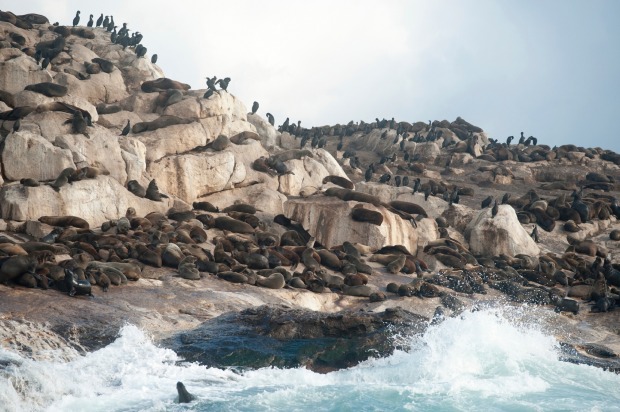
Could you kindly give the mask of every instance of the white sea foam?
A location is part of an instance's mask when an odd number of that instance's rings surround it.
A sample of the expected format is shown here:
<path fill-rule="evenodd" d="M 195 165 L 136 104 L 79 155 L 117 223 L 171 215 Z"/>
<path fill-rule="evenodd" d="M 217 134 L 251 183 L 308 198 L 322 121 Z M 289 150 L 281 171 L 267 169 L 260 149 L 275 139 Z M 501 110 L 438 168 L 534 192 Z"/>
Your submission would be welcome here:
<path fill-rule="evenodd" d="M 124 326 L 117 340 L 105 348 L 70 361 L 34 361 L 0 349 L 0 368 L 0 410 L 15 411 L 165 411 L 188 410 L 354 410 L 541 410 L 595 410 L 607 411 L 620 410 L 620 376 L 592 367 L 561 362 L 557 359 L 557 342 L 552 336 L 506 311 L 488 309 L 461 315 L 429 328 L 423 336 L 413 339 L 410 350 L 397 352 L 386 358 L 369 360 L 356 367 L 327 374 L 319 374 L 303 369 L 285 369 L 267 368 L 239 373 L 232 370 L 220 370 L 182 362 L 173 351 L 157 347 L 135 326 Z M 198 400 L 188 405 L 174 404 L 176 381 L 182 381 Z"/>

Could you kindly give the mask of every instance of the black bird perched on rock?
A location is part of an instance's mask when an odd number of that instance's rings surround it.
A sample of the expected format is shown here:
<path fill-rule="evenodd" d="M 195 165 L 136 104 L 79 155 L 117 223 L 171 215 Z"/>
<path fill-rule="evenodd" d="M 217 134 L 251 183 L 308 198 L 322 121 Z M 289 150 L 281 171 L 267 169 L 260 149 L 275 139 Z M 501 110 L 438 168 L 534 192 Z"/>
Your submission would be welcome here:
<path fill-rule="evenodd" d="M 407 187 L 409 184 L 409 178 L 408 176 L 404 176 L 402 179 L 402 185 L 403 187 Z"/>
<path fill-rule="evenodd" d="M 533 230 L 530 235 L 533 239 L 536 242 L 534 243 L 539 243 L 538 229 L 537 231 L 538 226 L 536 224 L 533 229 Z"/>
<path fill-rule="evenodd" d="M 510 146 L 511 142 L 514 138 L 514 136 L 509 136 L 506 141 L 506 145 L 509 146 Z"/>
<path fill-rule="evenodd" d="M 158 56 L 157 54 L 153 54 L 151 58 L 151 63 L 155 64 L 157 62 Z"/>
<path fill-rule="evenodd" d="M 215 76 L 212 78 L 206 77 L 206 83 L 209 89 L 209 90 L 216 91 L 217 91 L 216 84 L 217 76 Z"/>
<path fill-rule="evenodd" d="M 87 27 L 93 27 L 94 22 L 93 21 L 93 16 L 91 13 L 90 16 L 89 20 L 87 24 Z"/>
<path fill-rule="evenodd" d="M 379 183 L 388 183 L 388 185 L 391 178 L 391 174 L 390 173 L 386 173 L 382 175 L 379 180 Z"/>
<path fill-rule="evenodd" d="M 498 211 L 498 205 L 496 200 L 492 209 L 492 216 L 493 218 L 497 215 Z"/>
<path fill-rule="evenodd" d="M 398 176 L 395 176 L 394 180 L 396 187 L 400 187 L 401 183 L 401 176 L 397 175 Z"/>
<path fill-rule="evenodd" d="M 416 178 L 414 181 L 413 191 L 412 194 L 414 194 L 420 190 L 421 182 L 420 178 Z"/>
<path fill-rule="evenodd" d="M 259 103 L 255 101 L 254 100 L 252 107 L 251 114 L 256 114 L 257 111 L 259 107 Z"/>
<path fill-rule="evenodd" d="M 503 195 L 502 199 L 501 204 L 507 204 L 511 196 L 511 194 L 507 192 Z"/>
<path fill-rule="evenodd" d="M 115 25 L 114 23 L 113 16 L 110 16 L 110 20 L 106 29 L 109 33 L 110 32 L 114 29 Z"/>
<path fill-rule="evenodd" d="M 130 130 L 130 121 L 129 119 L 126 125 L 123 129 L 120 135 L 118 136 L 127 136 Z"/>
<path fill-rule="evenodd" d="M 371 163 L 365 172 L 365 181 L 368 182 L 371 180 L 374 172 L 374 168 L 372 163 Z"/>
<path fill-rule="evenodd" d="M 449 205 L 456 204 L 458 204 L 460 200 L 458 187 L 455 187 L 453 191 L 450 196 L 449 203 Z"/>
<path fill-rule="evenodd" d="M 209 88 L 205 93 L 203 96 L 204 99 L 208 99 L 213 95 L 214 91 L 214 90 Z"/>
<path fill-rule="evenodd" d="M 102 23 L 104 29 L 108 29 L 107 28 L 109 24 L 109 17 L 107 16 L 105 16 L 105 18 Z"/>
<path fill-rule="evenodd" d="M 223 79 L 219 79 L 216 83 L 217 84 L 218 82 L 220 86 L 223 90 L 227 91 L 227 88 L 231 80 L 229 77 L 227 77 Z"/>
<path fill-rule="evenodd" d="M 521 144 L 523 144 L 525 141 L 524 133 L 522 132 L 521 131 L 521 135 L 518 143 Z"/>
<path fill-rule="evenodd" d="M 12 128 L 13 132 L 17 132 L 19 130 L 21 123 L 19 117 L 14 123 Z"/>
<path fill-rule="evenodd" d="M 489 207 L 493 201 L 493 196 L 489 196 L 483 200 L 481 204 L 481 208 L 483 209 Z"/>
<path fill-rule="evenodd" d="M 266 113 L 266 116 L 270 125 L 274 126 L 275 121 L 274 116 L 270 113 Z"/>
<path fill-rule="evenodd" d="M 79 23 L 80 17 L 80 11 L 78 10 L 75 17 L 74 17 L 73 21 L 73 25 L 74 27 Z"/>
<path fill-rule="evenodd" d="M 103 14 L 102 12 L 100 16 L 97 20 L 96 23 L 96 27 L 100 27 L 102 25 L 103 19 Z"/>

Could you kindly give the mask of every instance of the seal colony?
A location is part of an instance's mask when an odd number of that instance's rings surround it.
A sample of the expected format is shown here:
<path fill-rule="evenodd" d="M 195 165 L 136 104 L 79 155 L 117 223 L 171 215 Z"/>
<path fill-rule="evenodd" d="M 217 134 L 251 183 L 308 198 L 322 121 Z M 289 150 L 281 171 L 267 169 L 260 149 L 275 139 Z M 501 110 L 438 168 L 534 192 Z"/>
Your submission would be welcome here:
<path fill-rule="evenodd" d="M 195 92 L 187 84 L 167 78 L 143 78 L 133 86 L 135 94 L 124 99 L 68 103 L 64 99 L 99 76 L 127 76 L 130 70 L 100 51 L 110 49 L 141 64 L 150 64 L 140 34 L 123 26 L 117 33 L 113 18 L 101 14 L 94 28 L 91 14 L 87 28 L 79 27 L 79 11 L 71 27 L 50 24 L 45 16 L 0 12 L 0 38 L 5 49 L 25 60 L 44 76 L 16 92 L 0 90 L 3 149 L 23 134 L 30 133 L 40 117 L 79 144 L 94 142 L 102 128 L 113 129 L 127 159 L 149 149 L 139 173 L 126 174 L 113 189 L 125 191 L 133 203 L 94 225 L 91 217 L 43 213 L 25 223 L 15 221 L 0 243 L 0 283 L 14 287 L 53 289 L 75 299 L 97 299 L 98 295 L 130 283 L 140 286 L 144 273 L 156 267 L 190 287 L 206 280 L 233 284 L 240 291 L 255 287 L 277 292 L 284 288 L 302 293 L 335 294 L 375 307 L 390 302 L 430 302 L 447 315 L 456 315 L 465 308 L 464 299 L 499 291 L 513 302 L 541 305 L 566 313 L 614 311 L 620 300 L 620 261 L 615 260 L 620 234 L 616 180 L 620 177 L 620 155 L 608 150 L 567 145 L 552 148 L 522 133 L 518 144 L 511 135 L 504 144 L 487 136 L 482 129 L 462 119 L 421 122 L 382 120 L 306 128 L 288 118 L 277 128 L 272 113 L 260 118 L 256 101 L 247 115 L 255 131 L 221 127 L 191 147 L 157 147 L 169 135 L 188 138 L 190 128 L 213 125 L 196 116 L 234 98 L 228 91 L 231 78 L 207 77 L 207 90 Z M 57 200 L 108 179 L 117 171 L 95 163 L 72 159 L 52 176 L 35 180 L 24 167 L 18 177 L 3 175 L 4 191 L 18 187 L 21 200 L 45 190 Z M 194 198 L 182 200 L 179 190 L 161 175 L 150 174 L 153 168 L 170 161 L 180 170 L 192 159 L 219 159 L 208 167 L 224 169 L 222 156 L 232 156 L 235 173 L 251 177 L 234 183 L 232 178 L 218 186 L 196 187 Z M 236 199 L 221 194 L 269 183 L 283 200 L 278 207 L 264 208 L 259 195 Z M 355 234 L 372 232 L 375 239 L 386 239 L 400 230 L 402 242 L 370 245 L 355 241 L 333 241 L 335 233 L 347 227 Z M 65 56 L 79 39 L 88 39 L 104 57 L 89 58 L 78 70 Z M 277 144 L 267 152 L 262 145 L 269 133 L 277 136 Z M 129 101 L 139 101 L 147 114 L 126 110 Z M 243 163 L 242 158 L 251 156 L 250 144 L 265 151 Z M 191 399 L 182 384 L 178 387 L 180 403 Z M 493 247 L 511 242 L 501 253 L 489 254 Z M 309 185 L 310 171 L 320 170 L 320 177 Z M 338 209 L 344 211 L 332 225 L 326 224 Z M 149 158 L 156 150 L 166 151 L 167 157 Z M 23 95 L 46 99 L 35 105 Z M 66 137 L 53 143 L 70 147 Z M 12 211 L 2 206 L 3 219 Z M 45 140 L 44 147 L 60 148 Z M 475 231 L 484 226 L 486 237 Z M 184 107 L 201 107 L 194 113 Z M 10 159 L 3 157 L 4 171 Z"/>

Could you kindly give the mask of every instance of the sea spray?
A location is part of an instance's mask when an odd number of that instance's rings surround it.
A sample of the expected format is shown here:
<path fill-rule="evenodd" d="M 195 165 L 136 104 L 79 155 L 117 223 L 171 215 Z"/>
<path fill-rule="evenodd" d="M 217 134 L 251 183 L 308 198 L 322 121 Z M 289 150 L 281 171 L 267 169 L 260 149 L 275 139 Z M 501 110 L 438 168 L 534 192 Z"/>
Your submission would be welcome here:
<path fill-rule="evenodd" d="M 0 383 L 0 407 L 7 410 L 94 411 L 244 410 L 248 411 L 287 410 L 333 411 L 340 410 L 545 410 L 620 410 L 620 376 L 589 366 L 558 361 L 558 342 L 535 321 L 541 314 L 532 309 L 502 310 L 496 308 L 467 312 L 431 327 L 422 335 L 411 339 L 408 350 L 398 350 L 389 357 L 370 360 L 352 368 L 326 374 L 318 374 L 302 368 L 290 369 L 265 368 L 245 371 L 216 369 L 184 362 L 172 351 L 158 347 L 136 326 L 125 326 L 116 341 L 104 348 L 71 361 L 34 361 L 0 349 L 0 373 L 4 379 Z M 198 399 L 190 404 L 174 404 L 176 381 L 182 381 Z"/>

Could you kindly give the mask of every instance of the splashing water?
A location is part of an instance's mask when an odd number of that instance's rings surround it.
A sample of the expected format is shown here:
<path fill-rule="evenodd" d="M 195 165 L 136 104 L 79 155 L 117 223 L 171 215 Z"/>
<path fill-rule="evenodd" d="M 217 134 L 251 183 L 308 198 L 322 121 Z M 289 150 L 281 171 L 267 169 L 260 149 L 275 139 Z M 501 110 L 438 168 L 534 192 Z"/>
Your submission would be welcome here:
<path fill-rule="evenodd" d="M 0 410 L 15 411 L 133 411 L 228 410 L 235 411 L 308 410 L 317 411 L 430 410 L 541 411 L 564 410 L 620 411 L 620 376 L 589 366 L 558 361 L 556 340 L 532 324 L 516 322 L 506 311 L 487 309 L 449 319 L 428 329 L 423 336 L 412 339 L 409 351 L 396 351 L 392 356 L 367 361 L 355 367 L 327 374 L 318 374 L 301 368 L 293 369 L 266 368 L 248 371 L 221 370 L 183 362 L 170 350 L 156 347 L 147 336 L 135 326 L 124 326 L 117 341 L 102 349 L 68 362 L 31 360 L 0 348 Z M 197 400 L 189 404 L 175 404 L 176 381 L 182 381 Z"/>

